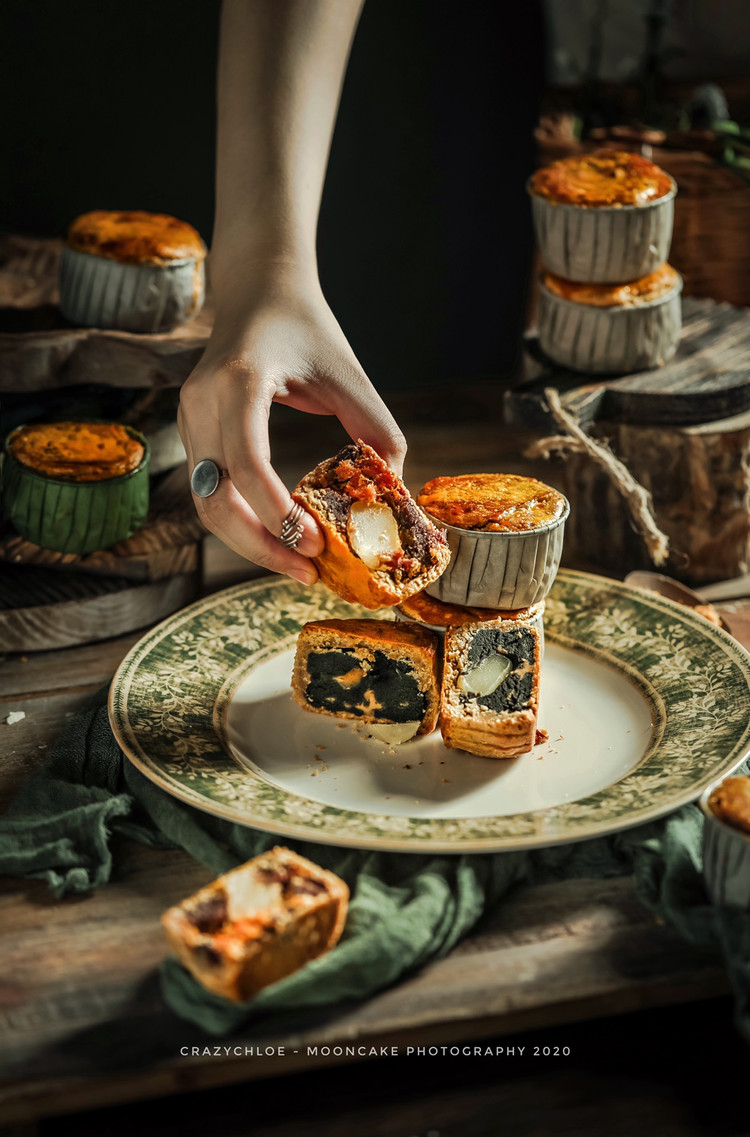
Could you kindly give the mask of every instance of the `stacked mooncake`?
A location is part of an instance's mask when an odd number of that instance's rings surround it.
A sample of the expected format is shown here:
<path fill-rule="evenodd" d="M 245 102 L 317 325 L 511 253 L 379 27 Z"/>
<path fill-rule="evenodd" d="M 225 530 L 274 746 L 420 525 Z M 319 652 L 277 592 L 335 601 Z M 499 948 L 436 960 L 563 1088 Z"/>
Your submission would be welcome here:
<path fill-rule="evenodd" d="M 545 272 L 540 287 L 538 326 L 540 348 L 551 360 L 573 370 L 593 374 L 629 373 L 662 365 L 675 354 L 681 329 L 681 277 L 667 262 L 672 236 L 676 184 L 671 177 L 656 165 L 638 154 L 609 149 L 562 159 L 536 172 L 529 182 L 536 235 Z"/>
<path fill-rule="evenodd" d="M 482 474 L 432 479 L 414 502 L 403 485 L 369 447 L 359 444 L 320 464 L 298 485 L 294 497 L 312 510 L 326 537 L 326 550 L 315 560 L 323 581 L 343 597 L 370 607 L 396 603 L 396 620 L 317 620 L 305 625 L 299 636 L 292 686 L 296 700 L 306 709 L 364 723 L 376 736 L 395 744 L 432 731 L 439 719 L 445 745 L 490 757 L 513 757 L 530 751 L 536 739 L 544 600 L 557 572 L 568 503 L 559 492 L 534 479 L 510 475 Z"/>
<path fill-rule="evenodd" d="M 440 722 L 445 745 L 492 757 L 513 757 L 527 752 L 534 746 L 538 711 L 544 604 L 559 567 L 568 502 L 557 490 L 534 478 L 508 474 L 482 473 L 434 478 L 424 486 L 416 499 L 429 518 L 445 531 L 452 557 L 447 570 L 425 589 L 426 596 L 414 598 L 398 607 L 401 618 L 421 618 L 445 627 Z"/>

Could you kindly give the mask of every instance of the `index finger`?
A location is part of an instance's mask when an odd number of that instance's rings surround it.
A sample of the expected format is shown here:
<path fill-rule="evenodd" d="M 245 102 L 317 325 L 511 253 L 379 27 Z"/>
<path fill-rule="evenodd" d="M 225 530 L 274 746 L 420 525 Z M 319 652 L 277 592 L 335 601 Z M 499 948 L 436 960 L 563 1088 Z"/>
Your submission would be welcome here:
<path fill-rule="evenodd" d="M 318 577 L 316 568 L 306 556 L 285 546 L 266 529 L 246 501 L 232 484 L 230 477 L 222 478 L 214 493 L 205 499 L 192 494 L 196 510 L 205 527 L 241 556 L 261 566 L 290 576 L 306 584 L 314 584 Z M 190 471 L 195 467 L 195 457 L 191 437 L 183 415 L 177 413 Z M 213 460 L 221 464 L 220 448 L 215 444 Z"/>
<path fill-rule="evenodd" d="M 224 433 L 224 451 L 229 474 L 236 488 L 270 533 L 279 538 L 285 520 L 294 506 L 290 493 L 275 471 L 271 463 L 269 433 L 269 414 L 276 388 L 271 381 L 260 381 L 254 384 L 248 410 L 243 418 L 235 419 Z M 321 555 L 325 544 L 323 536 L 314 518 L 305 511 L 301 519 L 302 535 L 297 545 L 298 551 L 306 557 Z"/>

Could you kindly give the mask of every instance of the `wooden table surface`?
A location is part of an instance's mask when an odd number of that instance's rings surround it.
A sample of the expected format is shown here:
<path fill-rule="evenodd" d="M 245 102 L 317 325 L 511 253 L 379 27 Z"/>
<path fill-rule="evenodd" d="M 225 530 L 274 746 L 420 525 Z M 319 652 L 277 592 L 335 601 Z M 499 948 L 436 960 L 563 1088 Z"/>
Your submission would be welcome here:
<path fill-rule="evenodd" d="M 207 871 L 182 851 L 162 852 L 120 840 L 117 879 L 90 896 L 56 902 L 41 882 L 0 880 L 0 1125 L 33 1126 L 42 1118 L 171 1095 L 281 1075 L 296 1076 L 371 1058 L 369 1046 L 424 1047 L 464 1044 L 645 1009 L 692 1003 L 728 994 L 727 982 L 719 963 L 656 922 L 635 900 L 631 879 L 579 880 L 517 889 L 487 921 L 448 956 L 361 1005 L 266 1021 L 234 1040 L 208 1038 L 170 1013 L 160 997 L 157 970 L 167 951 L 158 919 L 162 910 L 208 880 Z M 0 812 L 28 774 L 44 761 L 60 728 L 107 680 L 141 632 L 83 647 L 0 659 Z M 462 423 L 443 421 L 434 413 L 411 428 L 407 481 L 413 488 L 437 472 L 494 468 L 531 472 L 522 456 L 523 436 L 502 431 L 491 403 L 483 419 Z M 280 471 L 289 484 L 338 443 L 337 425 L 322 421 L 312 448 L 289 415 L 274 432 L 274 452 Z M 252 569 L 211 539 L 205 549 L 206 587 L 212 589 L 251 575 Z M 245 1054 L 182 1055 L 180 1048 L 238 1044 L 272 1048 L 249 1062 Z M 534 472 L 554 484 L 554 468 L 537 464 Z M 11 711 L 24 711 L 25 718 L 10 725 L 5 721 Z M 729 1002 L 721 1012 L 731 1033 Z"/>

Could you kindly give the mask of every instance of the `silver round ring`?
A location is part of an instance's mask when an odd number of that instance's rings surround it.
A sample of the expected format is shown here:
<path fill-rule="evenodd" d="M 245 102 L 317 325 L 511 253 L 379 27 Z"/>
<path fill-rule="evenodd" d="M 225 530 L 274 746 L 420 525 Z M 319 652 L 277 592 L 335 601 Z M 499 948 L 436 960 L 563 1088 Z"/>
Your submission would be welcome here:
<path fill-rule="evenodd" d="M 304 517 L 304 508 L 296 501 L 282 523 L 279 539 L 281 544 L 290 549 L 296 549 L 303 532 L 302 518 Z"/>
<path fill-rule="evenodd" d="M 209 459 L 205 459 L 198 462 L 193 469 L 190 478 L 191 491 L 199 498 L 208 498 L 215 492 L 222 477 L 228 476 L 226 471 L 222 471 L 214 461 Z"/>

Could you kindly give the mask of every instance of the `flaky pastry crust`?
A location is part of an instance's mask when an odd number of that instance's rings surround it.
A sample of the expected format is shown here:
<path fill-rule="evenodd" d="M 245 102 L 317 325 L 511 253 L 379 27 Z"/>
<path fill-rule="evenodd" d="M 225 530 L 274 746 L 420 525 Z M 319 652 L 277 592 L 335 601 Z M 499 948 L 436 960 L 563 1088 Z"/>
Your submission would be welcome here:
<path fill-rule="evenodd" d="M 665 171 L 639 154 L 613 149 L 603 149 L 592 153 L 567 157 L 536 171 L 531 181 L 531 192 L 553 202 L 593 207 L 599 206 L 648 205 L 667 195 L 673 188 L 673 180 Z"/>
<path fill-rule="evenodd" d="M 115 478 L 139 468 L 144 456 L 144 446 L 121 425 L 112 423 L 63 422 L 48 424 L 34 424 L 23 427 L 14 432 L 9 443 L 9 450 L 19 462 L 43 476 L 73 482 L 94 482 Z"/>
<path fill-rule="evenodd" d="M 564 497 L 555 489 L 536 479 L 519 475 L 481 473 L 438 477 L 425 484 L 417 498 L 418 503 L 434 520 L 463 529 L 498 532 L 518 532 L 535 530 L 549 525 L 563 514 L 566 506 Z"/>
<path fill-rule="evenodd" d="M 174 261 L 195 259 L 200 261 L 206 256 L 206 248 L 198 232 L 189 224 L 168 215 L 141 211 L 123 211 L 95 210 L 82 215 L 74 220 L 68 230 L 66 242 L 71 249 L 127 264 L 149 264 L 166 265 Z"/>

